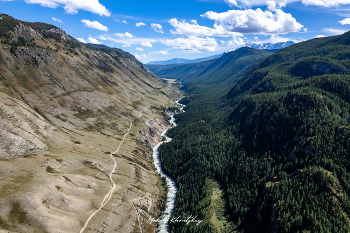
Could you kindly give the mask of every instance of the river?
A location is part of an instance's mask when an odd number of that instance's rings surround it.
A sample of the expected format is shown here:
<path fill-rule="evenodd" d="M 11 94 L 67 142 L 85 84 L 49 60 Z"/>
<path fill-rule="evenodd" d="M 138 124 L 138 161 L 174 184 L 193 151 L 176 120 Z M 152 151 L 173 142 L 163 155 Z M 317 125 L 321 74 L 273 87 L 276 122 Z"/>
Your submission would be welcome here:
<path fill-rule="evenodd" d="M 158 150 L 161 144 L 169 142 L 173 139 L 170 138 L 165 135 L 168 129 L 161 134 L 161 136 L 166 138 L 166 140 L 161 142 L 154 147 L 153 148 L 153 156 L 154 162 L 157 172 L 161 177 L 165 177 L 166 179 L 166 183 L 168 188 L 167 197 L 166 208 L 164 212 L 160 222 L 159 223 L 158 232 L 161 233 L 169 233 L 170 231 L 169 225 L 169 221 L 174 211 L 175 204 L 176 198 L 176 193 L 178 189 L 173 179 L 164 173 L 162 169 Z M 176 126 L 174 115 L 173 113 L 170 120 L 169 121 L 172 125 L 171 129 L 172 128 Z M 182 112 L 185 105 L 180 104 L 176 101 L 177 104 L 181 106 L 181 107 Z"/>

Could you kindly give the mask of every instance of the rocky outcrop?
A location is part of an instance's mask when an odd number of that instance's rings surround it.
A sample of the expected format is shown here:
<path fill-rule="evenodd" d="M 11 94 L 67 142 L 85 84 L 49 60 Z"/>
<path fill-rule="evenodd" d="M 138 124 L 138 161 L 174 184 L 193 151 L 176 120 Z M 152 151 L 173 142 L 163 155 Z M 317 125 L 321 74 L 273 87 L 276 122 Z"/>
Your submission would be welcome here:
<path fill-rule="evenodd" d="M 53 28 L 48 31 L 55 33 L 60 34 L 62 39 L 66 41 L 69 40 L 73 39 L 63 30 L 59 28 Z"/>
<path fill-rule="evenodd" d="M 157 118 L 154 120 L 150 120 L 146 121 L 147 125 L 151 126 L 149 127 L 151 128 L 147 128 L 141 131 L 142 137 L 138 139 L 151 147 L 153 147 L 163 140 L 160 134 L 166 129 L 171 127 L 171 125 L 168 120 L 167 120 L 163 118 Z"/>
<path fill-rule="evenodd" d="M 18 37 L 23 37 L 26 41 L 30 41 L 33 39 L 41 39 L 42 37 L 40 33 L 30 27 L 27 26 L 21 23 L 20 23 L 13 28 L 13 32 L 12 36 L 13 36 L 12 40 L 14 41 L 18 41 Z"/>
<path fill-rule="evenodd" d="M 146 121 L 146 124 L 151 128 L 147 128 L 141 131 L 142 137 L 138 139 L 142 142 L 147 144 L 148 146 L 153 147 L 162 141 L 161 133 L 172 126 L 170 122 L 166 119 L 165 118 L 169 118 L 174 115 L 183 112 L 182 107 L 183 109 L 183 105 L 176 103 L 175 102 L 174 107 L 168 109 L 163 112 L 164 118 L 157 118 L 154 120 L 150 120 Z"/>
<path fill-rule="evenodd" d="M 47 133 L 54 129 L 43 117 L 36 112 L 29 106 L 18 100 L 10 97 L 0 92 L 0 159 L 9 159 L 21 156 L 26 153 L 38 153 L 36 152 L 47 150 L 47 146 L 45 140 L 45 133 Z"/>

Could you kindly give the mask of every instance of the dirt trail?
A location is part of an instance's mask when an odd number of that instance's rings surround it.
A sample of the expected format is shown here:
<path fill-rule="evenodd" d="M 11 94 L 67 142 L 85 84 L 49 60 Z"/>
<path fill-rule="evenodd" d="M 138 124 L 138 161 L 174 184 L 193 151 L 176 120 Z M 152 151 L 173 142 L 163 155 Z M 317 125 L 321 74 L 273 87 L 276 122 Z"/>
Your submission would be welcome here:
<path fill-rule="evenodd" d="M 131 122 L 128 130 L 124 136 L 116 151 L 112 153 L 109 155 L 112 159 L 114 161 L 114 165 L 109 176 L 110 180 L 112 184 L 111 190 L 107 193 L 102 202 L 100 206 L 87 220 L 85 224 L 81 230 L 80 233 L 82 233 L 86 228 L 91 219 L 106 205 L 111 198 L 116 189 L 117 186 L 116 185 L 112 178 L 112 175 L 115 171 L 117 167 L 117 163 L 113 156 L 114 155 L 118 153 L 125 139 L 132 127 L 133 123 Z M 142 112 L 146 111 L 147 109 L 147 107 L 145 107 L 145 109 L 141 111 L 139 117 L 137 118 L 141 118 L 142 116 Z"/>

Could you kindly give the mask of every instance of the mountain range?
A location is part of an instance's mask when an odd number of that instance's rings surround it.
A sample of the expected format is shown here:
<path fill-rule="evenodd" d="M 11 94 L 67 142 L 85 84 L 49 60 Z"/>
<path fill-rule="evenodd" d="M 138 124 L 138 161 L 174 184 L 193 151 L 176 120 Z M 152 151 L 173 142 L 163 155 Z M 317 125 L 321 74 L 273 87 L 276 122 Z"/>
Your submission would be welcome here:
<path fill-rule="evenodd" d="M 222 56 L 222 54 L 216 54 L 218 55 L 214 55 L 202 58 L 194 59 L 175 58 L 169 60 L 163 61 L 152 61 L 146 64 L 149 65 L 162 65 L 179 64 L 183 64 L 196 63 L 213 59 L 218 58 Z"/>
<path fill-rule="evenodd" d="M 198 63 L 204 61 L 210 60 L 221 57 L 224 54 L 234 50 L 229 50 L 221 54 L 214 55 L 207 57 L 195 59 L 190 60 L 192 59 L 174 58 L 169 60 L 163 61 L 152 61 L 147 63 L 147 65 L 164 65 L 179 64 L 183 64 Z M 265 50 L 279 50 L 287 47 L 294 44 L 294 42 L 292 41 L 286 41 L 288 42 L 272 43 L 257 43 L 247 42 L 241 47 L 248 47 L 260 50 L 264 49 Z"/>
<path fill-rule="evenodd" d="M 226 53 L 219 58 L 209 60 L 198 63 L 194 63 L 181 65 L 180 64 L 168 65 L 147 65 L 148 68 L 157 75 L 165 79 L 175 79 L 182 83 L 185 79 L 189 82 L 203 82 L 210 86 L 210 80 L 213 82 L 222 82 L 226 80 L 232 84 L 236 80 L 231 78 L 232 75 L 236 75 L 245 72 L 246 68 L 248 67 L 260 59 L 273 53 L 265 50 L 258 50 L 246 47 L 244 47 L 234 51 Z"/>
<path fill-rule="evenodd" d="M 285 48 L 294 44 L 296 44 L 292 41 L 286 41 L 288 42 L 271 43 L 254 43 L 248 42 L 242 47 L 248 47 L 256 49 L 275 50 L 279 50 Z"/>

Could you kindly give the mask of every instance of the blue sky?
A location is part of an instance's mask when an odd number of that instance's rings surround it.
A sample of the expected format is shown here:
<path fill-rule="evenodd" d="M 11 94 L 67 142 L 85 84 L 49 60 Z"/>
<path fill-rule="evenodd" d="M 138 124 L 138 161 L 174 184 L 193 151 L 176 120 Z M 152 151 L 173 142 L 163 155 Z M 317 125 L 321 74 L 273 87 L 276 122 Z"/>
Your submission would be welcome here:
<path fill-rule="evenodd" d="M 107 46 L 120 48 L 133 54 L 141 61 L 145 63 L 154 60 L 167 60 L 173 58 L 186 58 L 190 59 L 208 56 L 241 47 L 247 42 L 265 43 L 269 42 L 274 43 L 291 40 L 297 42 L 311 39 L 317 37 L 337 35 L 350 30 L 350 0 L 224 0 L 154 0 L 150 1 L 140 0 L 116 0 L 112 1 L 102 0 L 0 0 L 0 13 L 4 13 L 24 21 L 49 23 L 58 26 L 74 37 L 84 42 L 95 43 L 102 43 Z"/>

